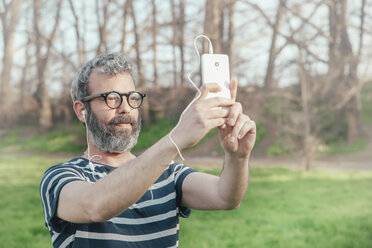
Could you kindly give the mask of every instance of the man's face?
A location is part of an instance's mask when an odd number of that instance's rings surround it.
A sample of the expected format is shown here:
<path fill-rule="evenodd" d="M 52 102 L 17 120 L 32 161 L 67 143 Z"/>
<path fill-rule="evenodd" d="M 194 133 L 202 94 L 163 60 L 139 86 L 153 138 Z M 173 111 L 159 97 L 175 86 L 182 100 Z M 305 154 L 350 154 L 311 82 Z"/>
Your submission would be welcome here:
<path fill-rule="evenodd" d="M 93 143 L 103 152 L 118 153 L 129 152 L 137 142 L 138 137 L 141 127 L 141 120 L 138 109 L 132 109 L 128 104 L 124 95 L 123 97 L 123 101 L 120 107 L 116 109 L 109 108 L 106 104 L 103 97 L 94 99 L 90 103 L 91 110 L 88 114 L 87 118 L 87 122 Z M 89 94 L 93 94 L 102 93 L 110 91 L 116 91 L 120 93 L 127 93 L 135 90 L 133 81 L 129 73 L 122 73 L 115 76 L 108 76 L 92 72 L 89 78 Z"/>

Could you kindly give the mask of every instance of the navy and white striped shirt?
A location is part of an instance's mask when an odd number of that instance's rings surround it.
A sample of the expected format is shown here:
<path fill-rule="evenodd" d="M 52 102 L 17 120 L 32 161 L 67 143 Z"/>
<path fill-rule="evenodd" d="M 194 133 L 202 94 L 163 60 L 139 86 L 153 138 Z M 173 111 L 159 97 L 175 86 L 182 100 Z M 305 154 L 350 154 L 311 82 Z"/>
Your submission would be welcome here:
<path fill-rule="evenodd" d="M 179 216 L 186 217 L 190 216 L 190 209 L 181 206 L 182 196 L 182 185 L 183 181 L 188 174 L 196 171 L 184 165 L 172 162 L 159 178 L 141 198 L 138 202 L 134 204 L 118 216 L 105 222 L 81 224 L 71 223 L 60 219 L 56 216 L 57 204 L 60 192 L 63 186 L 72 181 L 78 180 L 92 183 L 107 175 L 111 171 L 116 168 L 106 165 L 94 163 L 95 167 L 93 172 L 88 160 L 80 157 L 71 160 L 65 163 L 56 165 L 49 168 L 45 173 L 40 184 L 40 192 L 44 210 L 45 220 L 45 224 L 51 235 L 53 246 L 61 248 L 66 247 L 88 247 L 92 248 L 113 247 L 178 247 L 179 227 Z"/>

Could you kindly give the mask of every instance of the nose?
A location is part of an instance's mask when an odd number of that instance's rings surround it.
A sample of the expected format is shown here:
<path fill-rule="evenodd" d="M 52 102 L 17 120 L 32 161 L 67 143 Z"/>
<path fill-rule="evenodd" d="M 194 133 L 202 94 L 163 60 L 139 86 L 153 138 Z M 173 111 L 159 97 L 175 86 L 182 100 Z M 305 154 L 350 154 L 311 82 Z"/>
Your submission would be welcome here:
<path fill-rule="evenodd" d="M 119 114 L 124 114 L 129 113 L 132 109 L 129 105 L 125 96 L 123 96 L 122 102 L 118 109 L 117 110 Z"/>

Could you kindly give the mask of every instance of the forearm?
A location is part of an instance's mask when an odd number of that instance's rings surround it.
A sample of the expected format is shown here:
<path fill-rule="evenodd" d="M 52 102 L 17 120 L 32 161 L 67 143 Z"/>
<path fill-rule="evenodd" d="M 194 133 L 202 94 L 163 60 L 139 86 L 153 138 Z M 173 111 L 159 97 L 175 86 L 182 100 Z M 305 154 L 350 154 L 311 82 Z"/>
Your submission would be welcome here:
<path fill-rule="evenodd" d="M 221 173 L 218 185 L 219 196 L 226 206 L 227 209 L 237 208 L 241 202 L 245 194 L 248 185 L 249 179 L 249 157 L 239 158 L 232 156 L 227 153 L 225 157 L 223 169 Z"/>
<path fill-rule="evenodd" d="M 93 184 L 88 193 L 87 201 L 94 205 L 89 206 L 92 221 L 101 221 L 109 219 L 119 214 L 136 202 L 160 176 L 174 158 L 176 155 L 176 150 L 166 136 L 142 154 L 135 159 L 121 166 L 105 177 Z"/>

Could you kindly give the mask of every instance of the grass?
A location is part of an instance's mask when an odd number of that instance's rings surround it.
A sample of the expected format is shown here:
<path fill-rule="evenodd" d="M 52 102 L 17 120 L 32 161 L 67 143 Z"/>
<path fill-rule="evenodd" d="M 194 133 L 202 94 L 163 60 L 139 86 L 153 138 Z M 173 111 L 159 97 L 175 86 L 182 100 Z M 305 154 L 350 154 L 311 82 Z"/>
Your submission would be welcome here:
<path fill-rule="evenodd" d="M 31 151 L 45 153 L 67 152 L 74 153 L 82 152 L 85 147 L 85 134 L 84 127 L 79 123 L 74 123 L 68 126 L 57 126 L 51 131 L 42 134 L 30 127 L 18 127 L 11 130 L 1 138 L 0 151 L 1 153 L 25 151 Z"/>
<path fill-rule="evenodd" d="M 251 175 L 251 182 L 246 197 L 238 210 L 232 212 L 226 211 L 193 211 L 190 218 L 181 221 L 181 236 L 180 243 L 181 247 L 309 247 L 372 247 L 372 194 L 371 190 L 372 184 L 372 172 L 350 172 L 330 173 L 313 171 L 309 172 L 295 172 L 282 169 L 253 169 Z"/>
<path fill-rule="evenodd" d="M 366 149 L 368 145 L 368 139 L 366 138 L 361 138 L 357 140 L 356 141 L 354 145 L 348 146 L 343 143 L 336 143 L 328 145 L 325 149 L 325 153 L 330 155 L 335 154 L 347 154 L 357 152 Z"/>
<path fill-rule="evenodd" d="M 56 162 L 49 159 L 34 157 L 31 158 L 0 158 L 0 213 L 0 247 L 25 247 L 34 248 L 51 247 L 51 243 L 49 234 L 47 230 L 44 226 L 42 206 L 38 191 L 40 179 L 44 170 Z"/>
<path fill-rule="evenodd" d="M 366 125 L 372 125 L 372 81 L 368 81 L 364 86 L 362 91 L 361 91 L 362 111 L 361 115 L 362 123 Z"/>
<path fill-rule="evenodd" d="M 332 173 L 315 171 L 305 172 L 296 172 L 283 169 L 260 169 L 256 168 L 251 170 L 251 182 L 246 196 L 240 208 L 234 211 L 193 211 L 189 219 L 181 219 L 180 246 L 184 248 L 193 247 L 328 247 L 344 248 L 349 247 L 372 247 L 372 172 L 342 172 Z M 61 161 L 49 157 L 29 157 L 7 158 L 0 157 L 0 224 L 0 246 L 9 248 L 18 247 L 42 248 L 51 246 L 50 236 L 44 225 L 44 221 L 40 197 L 38 191 L 39 183 L 43 173 L 48 167 Z M 209 171 L 214 174 L 218 174 L 219 170 Z"/>
<path fill-rule="evenodd" d="M 287 155 L 291 153 L 290 149 L 286 148 L 284 144 L 279 140 L 278 140 L 274 143 L 267 149 L 266 154 L 270 156 L 274 156 Z"/>
<path fill-rule="evenodd" d="M 163 119 L 159 121 L 150 125 L 150 126 L 146 128 L 142 128 L 141 132 L 139 136 L 137 144 L 134 148 L 133 151 L 135 152 L 143 150 L 153 145 L 168 133 L 169 133 L 176 124 L 175 122 L 169 119 Z"/>
<path fill-rule="evenodd" d="M 31 132 L 28 127 L 19 127 L 9 131 L 8 133 L 1 137 L 0 149 L 0 153 L 16 152 L 23 151 L 31 151 L 41 153 L 54 153 L 58 152 L 71 153 L 82 153 L 86 148 L 85 128 L 81 124 L 76 122 L 68 126 L 56 126 L 50 131 L 44 134 L 37 134 L 36 130 L 34 134 L 28 134 Z M 148 148 L 154 144 L 163 137 L 169 133 L 176 124 L 175 122 L 169 119 L 164 119 L 152 124 L 148 127 L 142 129 L 136 146 L 134 147 L 133 152 L 138 152 Z M 199 143 L 190 149 L 193 149 L 203 144 L 208 140 L 215 135 L 218 135 L 218 129 L 215 128 L 210 131 Z"/>

